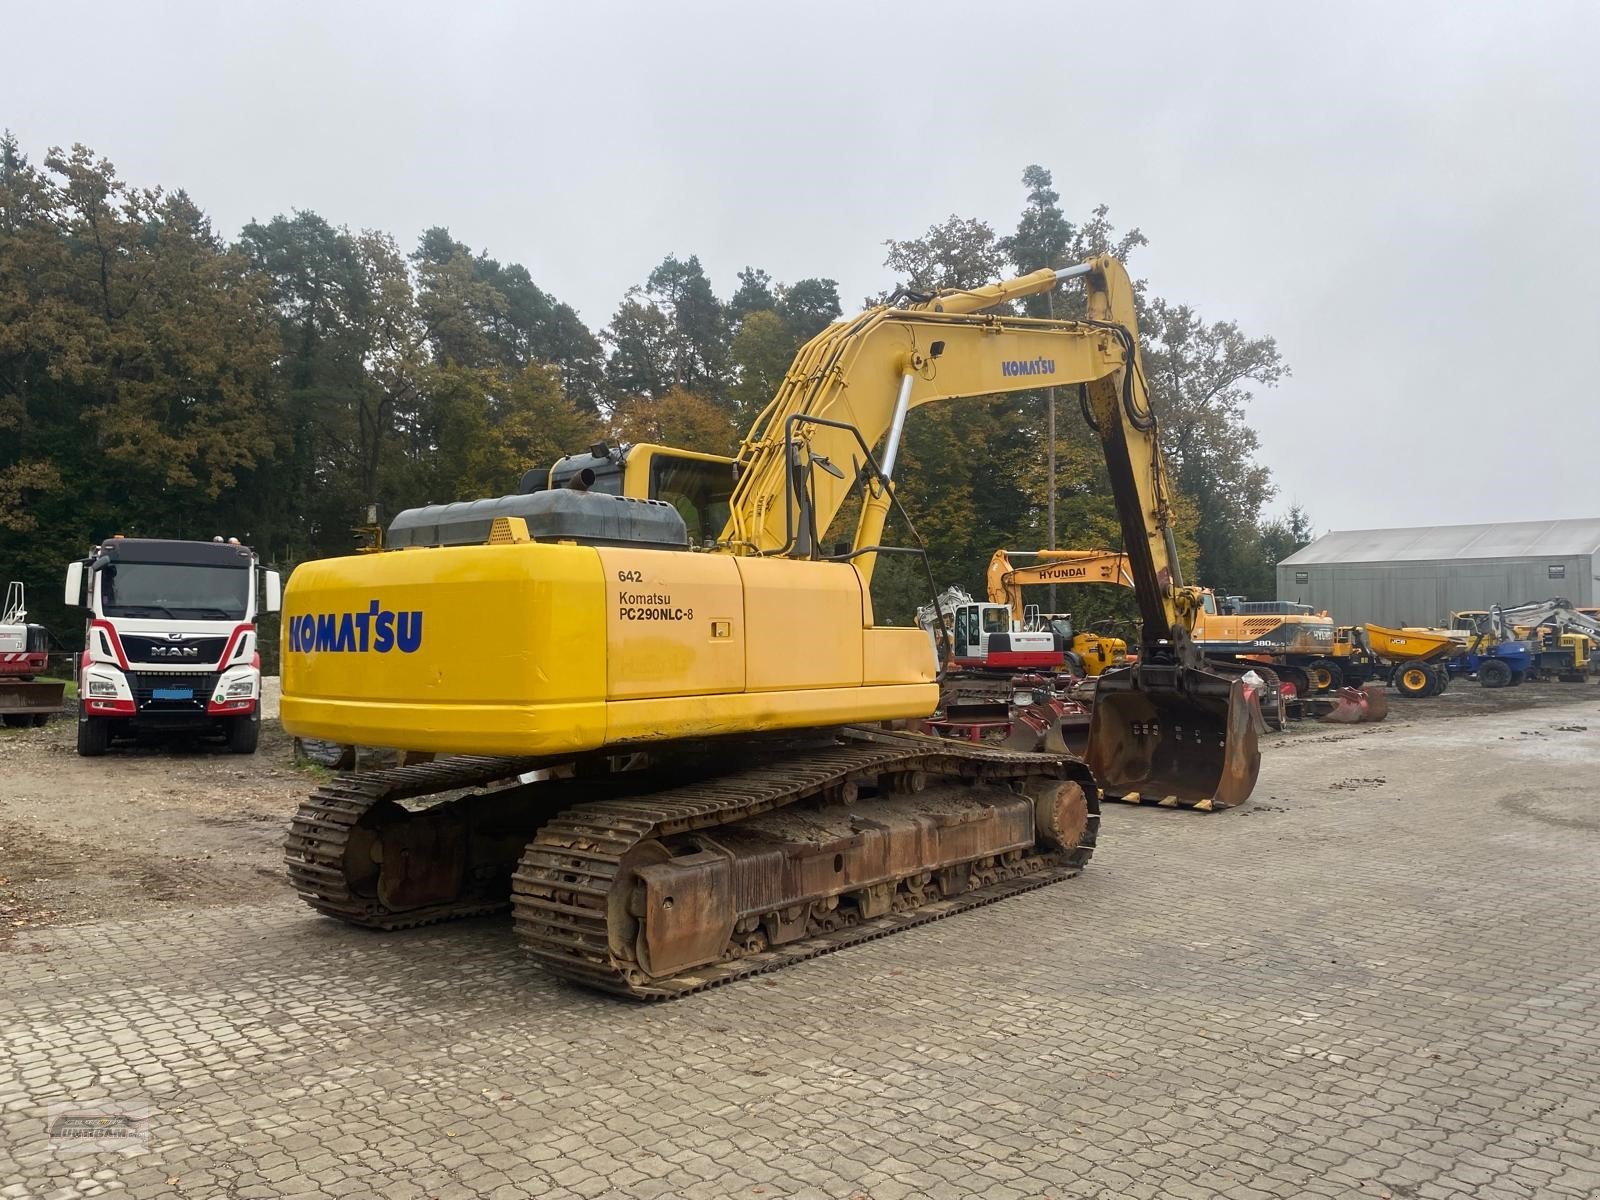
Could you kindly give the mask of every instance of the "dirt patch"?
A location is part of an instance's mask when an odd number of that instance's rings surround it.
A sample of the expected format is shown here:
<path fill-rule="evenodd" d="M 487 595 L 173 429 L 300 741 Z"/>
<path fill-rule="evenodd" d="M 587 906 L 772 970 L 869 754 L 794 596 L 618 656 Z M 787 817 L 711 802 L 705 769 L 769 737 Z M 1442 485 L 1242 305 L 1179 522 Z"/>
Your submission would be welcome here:
<path fill-rule="evenodd" d="M 1386 779 L 1379 777 L 1352 777 L 1330 784 L 1330 790 L 1339 791 L 1353 791 L 1384 786 Z"/>
<path fill-rule="evenodd" d="M 117 749 L 100 759 L 77 757 L 73 722 L 60 719 L 41 729 L 8 730 L 0 742 L 0 942 L 16 931 L 39 925 L 133 917 L 149 910 L 250 902 L 288 889 L 280 864 L 282 840 L 292 811 L 317 781 L 292 765 L 291 743 L 274 722 L 264 723 L 258 753 L 241 757 L 197 741 Z"/>

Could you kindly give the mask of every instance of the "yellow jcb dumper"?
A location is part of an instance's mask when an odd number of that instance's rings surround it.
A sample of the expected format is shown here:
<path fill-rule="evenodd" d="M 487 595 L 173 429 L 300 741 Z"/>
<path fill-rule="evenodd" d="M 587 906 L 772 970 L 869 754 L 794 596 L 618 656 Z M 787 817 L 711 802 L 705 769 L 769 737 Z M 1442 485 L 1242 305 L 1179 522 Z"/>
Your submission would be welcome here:
<path fill-rule="evenodd" d="M 369 928 L 398 928 L 513 905 L 518 937 L 554 973 L 583 984 L 641 998 L 670 997 L 778 966 L 1078 873 L 1094 847 L 1100 783 L 1203 807 L 1236 805 L 1251 791 L 1259 764 L 1252 709 L 1242 684 L 1206 671 L 1185 625 L 1198 606 L 1176 574 L 1166 485 L 1138 354 L 1132 289 L 1119 263 L 1105 258 L 977 289 L 911 297 L 833 324 L 804 347 L 733 461 L 656 446 L 597 447 L 528 494 L 408 511 L 392 522 L 386 552 L 305 563 L 288 583 L 283 622 L 283 726 L 295 735 L 432 753 L 436 761 L 341 779 L 318 790 L 295 816 L 286 853 L 295 888 L 317 910 Z M 1139 665 L 1103 675 L 1087 756 L 1022 754 L 891 732 L 874 723 L 930 716 L 938 701 L 935 657 L 924 631 L 876 624 L 868 588 L 884 530 L 907 413 L 932 401 L 1082 382 L 1106 456 L 1143 622 Z M 1088 286 L 1086 320 L 1038 320 L 991 309 L 1072 278 Z M 826 536 L 842 504 L 865 492 L 853 541 L 839 548 Z"/>

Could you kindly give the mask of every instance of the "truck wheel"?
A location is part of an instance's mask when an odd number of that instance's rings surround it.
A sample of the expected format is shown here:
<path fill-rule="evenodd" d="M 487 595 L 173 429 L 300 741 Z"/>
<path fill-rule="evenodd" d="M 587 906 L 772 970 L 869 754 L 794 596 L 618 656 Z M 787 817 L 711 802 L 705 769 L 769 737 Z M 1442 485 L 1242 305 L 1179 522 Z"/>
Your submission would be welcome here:
<path fill-rule="evenodd" d="M 1332 691 L 1344 687 L 1346 682 L 1344 671 L 1339 663 L 1330 659 L 1322 658 L 1311 661 L 1307 668 L 1312 685 L 1319 691 Z"/>
<path fill-rule="evenodd" d="M 230 753 L 239 754 L 254 754 L 257 748 L 260 726 L 258 713 L 252 713 L 246 716 L 231 719 L 227 732 L 227 748 Z"/>
<path fill-rule="evenodd" d="M 1448 668 L 1441 664 L 1437 664 L 1433 667 L 1437 683 L 1434 694 L 1440 694 L 1448 689 L 1452 678 Z"/>
<path fill-rule="evenodd" d="M 50 719 L 51 714 L 47 713 L 34 714 L 33 723 L 36 727 L 42 727 L 46 725 Z"/>
<path fill-rule="evenodd" d="M 1401 694 L 1408 697 L 1421 698 L 1432 694 L 1436 686 L 1436 681 L 1430 668 L 1424 663 L 1411 663 L 1402 665 L 1396 668 L 1392 677 L 1393 686 Z"/>
<path fill-rule="evenodd" d="M 1499 659 L 1489 659 L 1480 663 L 1477 674 L 1480 685 L 1486 688 L 1500 688 L 1510 685 L 1513 681 L 1513 672 L 1508 664 Z"/>
<path fill-rule="evenodd" d="M 80 716 L 77 733 L 77 753 L 84 757 L 95 757 L 105 754 L 110 742 L 110 729 L 108 721 L 104 718 Z"/>
<path fill-rule="evenodd" d="M 33 714 L 8 713 L 0 715 L 5 726 L 18 728 L 31 726 L 33 722 Z"/>

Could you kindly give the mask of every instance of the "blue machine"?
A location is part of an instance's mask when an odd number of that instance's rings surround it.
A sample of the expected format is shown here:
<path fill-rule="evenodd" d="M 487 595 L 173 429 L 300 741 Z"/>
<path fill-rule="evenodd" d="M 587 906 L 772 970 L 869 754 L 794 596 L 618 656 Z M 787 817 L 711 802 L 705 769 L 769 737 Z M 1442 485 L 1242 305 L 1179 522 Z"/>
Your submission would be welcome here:
<path fill-rule="evenodd" d="M 1516 639 L 1494 642 L 1486 638 L 1478 638 L 1466 653 L 1451 659 L 1447 666 L 1453 675 L 1476 674 L 1481 686 L 1491 688 L 1514 686 L 1521 683 L 1533 669 L 1535 657 L 1533 648 L 1529 642 Z"/>

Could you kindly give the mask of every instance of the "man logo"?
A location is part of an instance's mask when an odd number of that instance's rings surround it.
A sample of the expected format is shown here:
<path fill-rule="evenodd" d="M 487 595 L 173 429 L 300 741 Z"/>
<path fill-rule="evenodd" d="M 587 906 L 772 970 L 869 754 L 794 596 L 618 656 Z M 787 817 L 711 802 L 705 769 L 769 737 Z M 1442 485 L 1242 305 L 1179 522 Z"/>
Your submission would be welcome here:
<path fill-rule="evenodd" d="M 173 645 L 163 646 L 158 645 L 150 647 L 150 654 L 155 658 L 178 659 L 198 659 L 200 655 L 200 647 L 196 645 Z"/>

